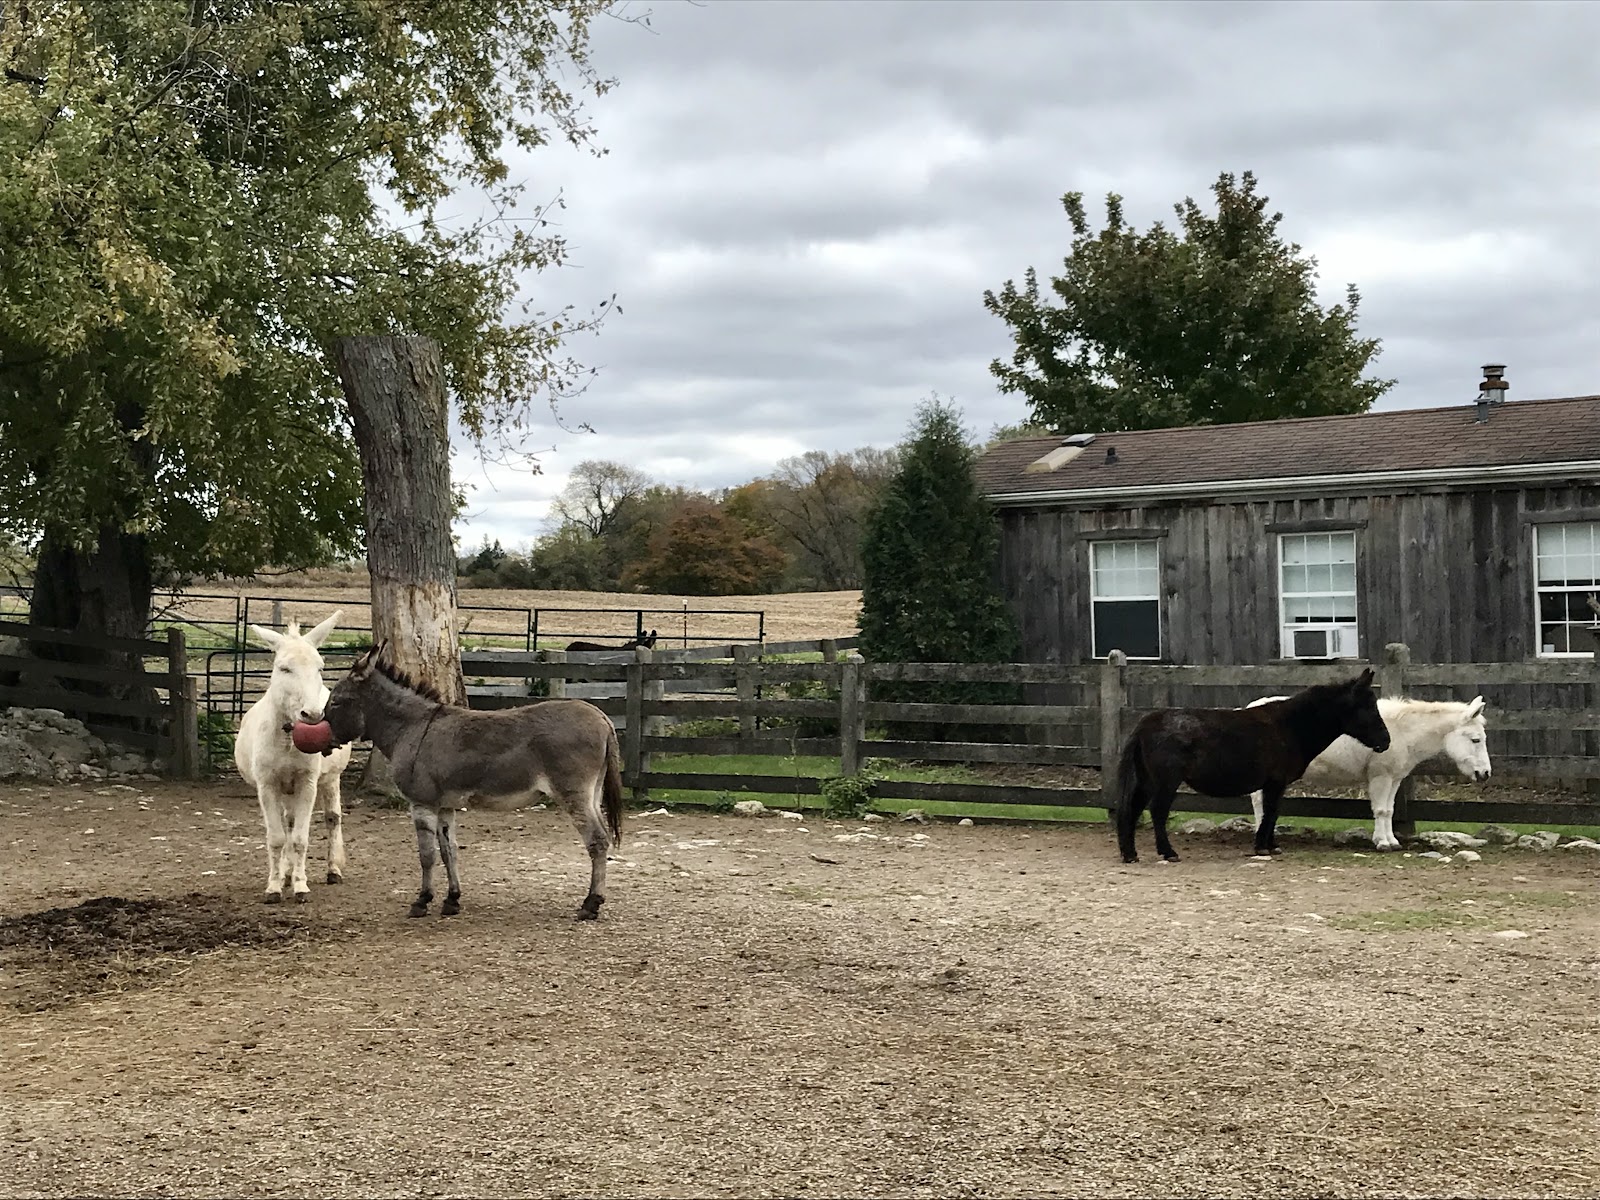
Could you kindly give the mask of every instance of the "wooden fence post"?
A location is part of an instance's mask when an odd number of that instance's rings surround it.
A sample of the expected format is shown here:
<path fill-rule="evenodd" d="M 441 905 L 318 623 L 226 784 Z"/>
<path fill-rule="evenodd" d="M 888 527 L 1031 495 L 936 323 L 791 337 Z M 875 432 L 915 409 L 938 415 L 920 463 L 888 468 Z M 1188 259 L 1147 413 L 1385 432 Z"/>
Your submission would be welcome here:
<path fill-rule="evenodd" d="M 838 661 L 838 649 L 836 639 L 820 639 L 818 645 L 824 663 L 833 663 Z M 1597 649 L 1597 659 L 1600 659 L 1600 649 Z"/>
<path fill-rule="evenodd" d="M 546 680 L 547 686 L 547 697 L 552 698 L 565 698 L 567 693 L 567 678 L 562 677 L 551 677 Z M 562 650 L 547 650 L 539 652 L 540 660 L 552 663 L 566 663 L 568 659 L 567 651 Z"/>
<path fill-rule="evenodd" d="M 637 646 L 635 661 L 626 665 L 625 727 L 623 732 L 624 748 L 624 769 L 634 801 L 648 801 L 648 789 L 640 782 L 647 760 L 643 750 L 644 724 L 643 708 L 644 696 L 644 665 L 649 655 L 648 649 Z"/>
<path fill-rule="evenodd" d="M 188 673 L 186 637 L 180 628 L 168 628 L 169 700 L 172 712 L 170 734 L 173 746 L 173 768 L 179 777 L 187 779 L 200 778 L 197 687 Z"/>
<path fill-rule="evenodd" d="M 748 645 L 733 645 L 732 654 L 735 664 L 735 675 L 737 698 L 741 705 L 754 703 L 757 697 L 755 674 L 751 667 L 752 647 Z M 754 712 L 739 714 L 739 736 L 744 737 L 754 737 L 756 730 L 756 720 Z"/>
<path fill-rule="evenodd" d="M 1404 695 L 1406 667 L 1411 661 L 1409 646 L 1403 643 L 1390 643 L 1385 646 L 1384 660 L 1376 673 L 1381 695 L 1386 698 L 1398 698 Z M 1395 837 L 1403 841 L 1416 835 L 1415 821 L 1410 815 L 1410 803 L 1415 797 L 1415 776 L 1408 775 L 1396 791 L 1394 799 L 1393 830 Z"/>
<path fill-rule="evenodd" d="M 861 744 L 864 739 L 864 683 L 862 667 L 864 661 L 861 655 L 853 653 L 846 656 L 841 667 L 840 706 L 840 777 L 853 777 L 861 772 Z"/>
<path fill-rule="evenodd" d="M 1108 819 L 1113 819 L 1118 801 L 1118 761 L 1123 743 L 1122 710 L 1126 702 L 1126 686 L 1125 671 L 1127 660 L 1125 652 L 1112 649 L 1101 669 L 1099 702 L 1101 742 L 1101 786 L 1102 804 L 1107 810 Z"/>

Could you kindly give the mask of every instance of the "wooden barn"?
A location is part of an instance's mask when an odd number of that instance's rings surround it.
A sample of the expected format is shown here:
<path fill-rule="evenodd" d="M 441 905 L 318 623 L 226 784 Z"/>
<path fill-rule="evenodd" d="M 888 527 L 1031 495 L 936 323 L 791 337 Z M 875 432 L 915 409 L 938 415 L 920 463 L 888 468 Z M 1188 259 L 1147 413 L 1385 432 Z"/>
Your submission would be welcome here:
<path fill-rule="evenodd" d="M 1503 367 L 1490 365 L 1476 401 L 1438 408 L 1120 433 L 1064 433 L 997 444 L 979 459 L 978 480 L 1000 516 L 1002 585 L 1020 623 L 1026 661 L 1072 664 L 1095 661 L 1120 648 L 1132 659 L 1181 664 L 1243 664 L 1290 660 L 1381 659 L 1386 643 L 1405 642 L 1420 662 L 1503 662 L 1593 656 L 1595 612 L 1588 599 L 1600 590 L 1600 396 L 1507 402 Z"/>

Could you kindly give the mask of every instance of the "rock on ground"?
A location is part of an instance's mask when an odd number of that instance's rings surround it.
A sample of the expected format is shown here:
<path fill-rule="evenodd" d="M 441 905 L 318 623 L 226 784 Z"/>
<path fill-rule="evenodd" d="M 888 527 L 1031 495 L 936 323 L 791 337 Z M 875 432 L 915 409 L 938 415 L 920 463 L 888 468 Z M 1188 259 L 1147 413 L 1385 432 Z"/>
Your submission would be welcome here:
<path fill-rule="evenodd" d="M 1203 818 L 1193 818 L 1179 827 L 1178 832 L 1187 835 L 1197 835 L 1215 832 L 1217 826 L 1213 821 Z"/>
<path fill-rule="evenodd" d="M 1455 831 L 1428 831 L 1416 835 L 1416 839 L 1437 850 L 1448 850 L 1462 848 L 1480 847 L 1489 844 L 1487 839 Z"/>
<path fill-rule="evenodd" d="M 1476 836 L 1488 842 L 1503 845 L 1511 845 L 1515 843 L 1519 835 L 1513 830 L 1499 824 L 1488 824 L 1479 830 Z"/>
<path fill-rule="evenodd" d="M 137 753 L 109 744 L 88 730 L 83 723 L 51 708 L 14 708 L 0 712 L 0 778 L 18 778 L 42 780 L 97 779 L 112 774 L 136 774 L 151 771 L 151 763 Z"/>
<path fill-rule="evenodd" d="M 759 817 L 765 815 L 768 810 L 762 802 L 757 800 L 744 800 L 734 803 L 732 811 L 735 815 L 747 817 Z"/>
<path fill-rule="evenodd" d="M 1559 844 L 1560 838 L 1558 834 L 1552 831 L 1541 830 L 1534 833 L 1518 837 L 1513 844 L 1515 848 L 1539 851 L 1547 851 L 1555 848 Z"/>

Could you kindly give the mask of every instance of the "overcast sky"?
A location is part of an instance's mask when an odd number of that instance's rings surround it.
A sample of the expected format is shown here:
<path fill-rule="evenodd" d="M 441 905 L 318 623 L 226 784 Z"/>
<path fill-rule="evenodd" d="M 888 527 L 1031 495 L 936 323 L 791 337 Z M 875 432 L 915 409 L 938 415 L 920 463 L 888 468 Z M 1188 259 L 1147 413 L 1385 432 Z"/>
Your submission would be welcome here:
<path fill-rule="evenodd" d="M 1106 191 L 1123 194 L 1129 219 L 1143 229 L 1187 194 L 1205 202 L 1218 172 L 1254 170 L 1290 238 L 1318 259 L 1323 301 L 1335 303 L 1352 281 L 1362 290 L 1361 332 L 1384 343 L 1373 373 L 1399 382 L 1379 408 L 1470 403 L 1484 362 L 1507 362 L 1511 399 L 1600 392 L 1600 66 L 1600 3 L 1200 3 L 830 0 L 652 0 L 652 31 L 608 20 L 596 29 L 594 61 L 620 85 L 591 107 L 607 157 L 550 149 L 517 163 L 534 199 L 562 191 L 573 266 L 530 283 L 542 306 L 591 305 L 615 292 L 622 312 L 572 349 L 600 375 L 562 414 L 597 433 L 566 432 L 552 420 L 527 439 L 541 473 L 456 458 L 456 479 L 473 490 L 457 531 L 468 548 L 486 536 L 517 548 L 543 533 L 549 504 L 576 463 L 593 457 L 630 463 L 658 480 L 708 489 L 745 483 L 792 454 L 899 442 L 919 400 L 933 391 L 955 399 L 976 434 L 1027 415 L 1019 398 L 998 393 L 987 364 L 1010 350 L 1005 326 L 983 309 L 982 293 L 1036 265 L 1044 276 L 1058 268 L 1071 234 L 1059 197 L 1082 190 L 1098 226 Z"/>

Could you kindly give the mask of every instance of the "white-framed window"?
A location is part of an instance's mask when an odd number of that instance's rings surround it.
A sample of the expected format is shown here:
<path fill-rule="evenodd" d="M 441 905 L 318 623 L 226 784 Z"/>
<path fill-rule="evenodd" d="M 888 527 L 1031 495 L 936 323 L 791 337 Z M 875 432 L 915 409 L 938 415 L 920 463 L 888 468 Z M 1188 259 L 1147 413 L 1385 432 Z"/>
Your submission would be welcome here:
<path fill-rule="evenodd" d="M 1587 634 L 1577 632 L 1578 627 L 1594 627 L 1600 617 L 1588 603 L 1589 597 L 1600 595 L 1600 521 L 1534 525 L 1535 599 L 1539 651 L 1541 656 L 1592 655 L 1594 645 Z"/>
<path fill-rule="evenodd" d="M 1324 532 L 1281 534 L 1279 543 L 1282 652 L 1284 658 L 1334 658 L 1358 656 L 1356 577 L 1356 536 L 1353 530 Z"/>
<path fill-rule="evenodd" d="M 1160 561 L 1158 540 L 1148 539 L 1092 542 L 1090 547 L 1092 652 L 1094 658 L 1106 658 L 1112 650 L 1121 650 L 1131 659 L 1159 659 L 1161 655 L 1160 613 Z"/>

